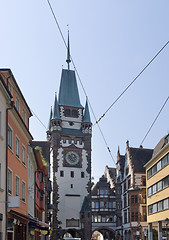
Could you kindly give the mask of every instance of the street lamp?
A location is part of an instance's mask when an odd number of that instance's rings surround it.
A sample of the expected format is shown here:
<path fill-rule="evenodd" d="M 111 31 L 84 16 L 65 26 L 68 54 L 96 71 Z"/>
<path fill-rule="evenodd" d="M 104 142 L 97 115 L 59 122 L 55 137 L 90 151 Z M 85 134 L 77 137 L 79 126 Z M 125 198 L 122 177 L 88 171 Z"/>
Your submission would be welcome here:
<path fill-rule="evenodd" d="M 165 219 L 166 225 L 166 239 L 168 240 L 168 227 L 169 219 L 167 218 Z"/>

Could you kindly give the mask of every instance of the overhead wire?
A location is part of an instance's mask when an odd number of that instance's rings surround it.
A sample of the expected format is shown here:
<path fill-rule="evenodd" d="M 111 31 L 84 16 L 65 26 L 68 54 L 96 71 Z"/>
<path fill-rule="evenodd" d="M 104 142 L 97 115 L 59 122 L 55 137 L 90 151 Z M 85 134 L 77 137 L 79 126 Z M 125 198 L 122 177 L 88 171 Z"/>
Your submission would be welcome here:
<path fill-rule="evenodd" d="M 88 100 L 89 105 L 95 120 L 96 121 L 94 125 L 93 125 L 94 127 L 96 123 L 98 127 L 103 139 L 107 149 L 114 163 L 115 164 L 116 164 L 106 140 L 102 131 L 99 124 L 100 121 L 113 106 L 131 86 L 140 76 L 148 67 L 156 58 L 164 49 L 168 44 L 169 42 L 168 40 L 164 45 L 156 54 L 148 63 L 139 73 L 132 81 L 122 92 L 116 99 L 102 115 L 97 121 L 97 119 L 90 102 L 86 92 L 83 84 L 74 62 L 72 56 L 70 55 L 71 60 L 78 78 L 85 95 Z M 53 9 L 51 5 L 49 0 L 47 0 L 49 6 L 53 16 L 56 24 L 58 28 L 65 46 L 66 48 L 67 50 L 68 48 L 68 47 L 65 40 L 62 32 L 60 27 Z M 142 142 L 144 141 L 154 124 L 155 122 L 154 122 L 150 128 L 148 132 L 144 138 Z M 158 118 L 158 116 L 156 117 Z M 156 121 L 157 119 L 155 120 Z"/>
<path fill-rule="evenodd" d="M 153 122 L 148 130 L 146 134 L 141 142 L 140 146 L 141 145 L 142 145 L 149 133 L 157 120 L 162 111 L 166 104 L 169 99 L 169 96 L 168 96 L 161 108 Z"/>
<path fill-rule="evenodd" d="M 76 66 L 72 57 L 70 53 L 70 58 L 72 62 L 74 68 L 77 76 L 81 85 L 82 88 L 85 95 L 88 100 L 89 105 L 95 120 L 96 122 L 97 120 L 97 119 L 93 109 L 86 92 L 83 84 L 79 74 L 77 70 Z M 66 42 L 61 29 L 57 20 L 56 16 L 52 7 L 52 5 L 51 5 L 49 0 L 47 0 L 49 6 L 53 16 L 56 24 L 60 33 L 62 39 L 67 50 L 68 48 L 68 46 Z M 100 124 L 97 124 L 100 132 L 102 136 L 103 140 L 110 155 L 114 163 L 115 163 L 115 162 L 110 149 L 108 146 L 107 142 L 101 129 L 99 125 Z"/>
<path fill-rule="evenodd" d="M 140 72 L 132 81 L 116 99 L 108 108 L 96 122 L 95 124 L 96 124 L 101 121 L 102 118 L 105 117 L 106 114 L 113 106 L 122 96 L 130 87 L 140 76 L 148 67 L 155 59 L 162 51 L 168 44 L 169 42 L 168 40 L 165 44 L 157 53 L 148 63 Z"/>

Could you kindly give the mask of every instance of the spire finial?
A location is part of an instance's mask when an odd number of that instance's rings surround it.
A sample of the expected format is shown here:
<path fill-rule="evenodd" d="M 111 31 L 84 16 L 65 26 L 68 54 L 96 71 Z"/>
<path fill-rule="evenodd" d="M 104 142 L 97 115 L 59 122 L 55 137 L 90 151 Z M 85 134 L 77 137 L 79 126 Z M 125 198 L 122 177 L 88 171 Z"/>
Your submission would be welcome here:
<path fill-rule="evenodd" d="M 70 56 L 70 51 L 69 38 L 69 29 L 68 32 L 68 39 L 67 52 L 67 60 L 66 61 L 68 65 L 68 69 L 69 71 L 70 67 L 69 65 L 71 61 Z"/>

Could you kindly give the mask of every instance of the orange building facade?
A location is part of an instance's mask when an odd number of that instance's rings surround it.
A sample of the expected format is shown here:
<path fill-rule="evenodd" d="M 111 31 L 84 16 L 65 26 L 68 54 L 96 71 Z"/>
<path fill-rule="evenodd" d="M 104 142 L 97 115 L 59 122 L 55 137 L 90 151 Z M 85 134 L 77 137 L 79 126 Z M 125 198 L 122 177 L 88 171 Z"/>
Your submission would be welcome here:
<path fill-rule="evenodd" d="M 29 119 L 32 115 L 28 105 L 25 100 L 19 87 L 10 69 L 0 69 L 0 73 L 13 97 L 13 108 L 8 111 L 8 140 L 7 163 L 8 167 L 7 172 L 7 177 L 8 181 L 7 183 L 8 205 L 8 210 L 7 235 L 7 239 L 11 240 L 16 239 L 25 240 L 28 236 L 28 223 L 29 219 L 28 212 L 28 148 L 29 142 L 33 139 L 29 131 Z"/>

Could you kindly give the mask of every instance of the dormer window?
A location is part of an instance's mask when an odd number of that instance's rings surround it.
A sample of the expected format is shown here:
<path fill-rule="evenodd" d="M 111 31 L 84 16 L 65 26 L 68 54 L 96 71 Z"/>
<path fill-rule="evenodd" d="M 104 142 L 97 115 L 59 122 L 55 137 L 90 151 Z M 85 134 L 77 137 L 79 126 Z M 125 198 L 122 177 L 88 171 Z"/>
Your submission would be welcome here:
<path fill-rule="evenodd" d="M 64 111 L 64 115 L 67 117 L 71 115 L 70 113 L 71 113 L 70 109 L 65 109 Z"/>
<path fill-rule="evenodd" d="M 71 109 L 65 109 L 64 111 L 64 115 L 65 117 L 69 117 L 78 118 L 78 110 L 74 109 L 73 110 Z"/>
<path fill-rule="evenodd" d="M 72 117 L 76 117 L 77 119 L 78 115 L 78 111 L 76 110 L 72 110 Z"/>

